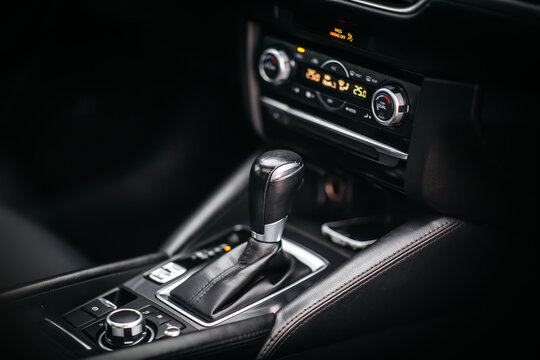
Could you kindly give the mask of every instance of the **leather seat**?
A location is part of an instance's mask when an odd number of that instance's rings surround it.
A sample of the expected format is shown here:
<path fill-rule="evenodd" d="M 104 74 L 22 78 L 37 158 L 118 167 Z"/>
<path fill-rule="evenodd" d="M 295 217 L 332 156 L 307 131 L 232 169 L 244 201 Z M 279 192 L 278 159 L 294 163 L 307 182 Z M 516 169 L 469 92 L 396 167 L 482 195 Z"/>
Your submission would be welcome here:
<path fill-rule="evenodd" d="M 0 207 L 0 292 L 4 290 L 57 275 L 92 266 L 92 262 L 68 244 L 47 231 L 6 209 Z"/>

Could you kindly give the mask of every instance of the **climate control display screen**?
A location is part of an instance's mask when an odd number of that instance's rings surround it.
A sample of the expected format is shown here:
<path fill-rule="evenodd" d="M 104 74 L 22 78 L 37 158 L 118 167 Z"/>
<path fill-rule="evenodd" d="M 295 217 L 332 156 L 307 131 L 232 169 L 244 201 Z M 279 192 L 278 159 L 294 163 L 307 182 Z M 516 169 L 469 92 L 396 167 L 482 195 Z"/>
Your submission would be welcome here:
<path fill-rule="evenodd" d="M 350 81 L 347 79 L 339 77 L 312 67 L 306 67 L 303 71 L 303 77 L 310 82 L 318 84 L 332 92 L 335 92 L 348 95 L 357 99 L 364 100 L 368 98 L 368 88 Z"/>

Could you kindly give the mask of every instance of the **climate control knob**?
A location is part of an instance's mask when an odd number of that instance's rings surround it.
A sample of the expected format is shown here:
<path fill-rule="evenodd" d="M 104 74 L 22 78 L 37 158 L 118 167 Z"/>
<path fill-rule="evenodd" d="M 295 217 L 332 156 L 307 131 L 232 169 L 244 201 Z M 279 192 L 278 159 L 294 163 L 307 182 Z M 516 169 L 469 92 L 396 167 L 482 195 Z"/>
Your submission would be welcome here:
<path fill-rule="evenodd" d="M 391 85 L 387 85 L 378 89 L 373 95 L 371 105 L 373 113 L 377 122 L 385 126 L 398 126 L 404 119 L 409 110 L 409 106 L 406 93 L 399 87 Z"/>
<path fill-rule="evenodd" d="M 260 76 L 267 82 L 277 85 L 288 79 L 290 72 L 290 61 L 286 52 L 272 48 L 268 48 L 261 55 L 258 68 Z"/>

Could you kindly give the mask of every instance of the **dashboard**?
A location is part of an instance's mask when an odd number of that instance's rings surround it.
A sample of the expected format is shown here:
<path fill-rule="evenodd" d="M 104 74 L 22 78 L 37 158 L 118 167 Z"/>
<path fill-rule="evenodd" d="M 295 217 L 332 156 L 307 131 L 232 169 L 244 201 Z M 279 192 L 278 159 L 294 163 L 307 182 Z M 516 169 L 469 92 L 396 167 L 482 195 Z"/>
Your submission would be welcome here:
<path fill-rule="evenodd" d="M 344 168 L 382 186 L 405 194 L 410 198 L 446 213 L 475 218 L 491 213 L 493 208 L 492 192 L 514 193 L 519 185 L 509 182 L 509 178 L 527 179 L 525 168 L 530 161 L 532 134 L 521 130 L 536 127 L 534 108 L 522 105 L 522 93 L 539 95 L 535 83 L 540 77 L 535 64 L 539 57 L 527 51 L 538 33 L 539 8 L 530 2 L 510 1 L 433 1 L 333 1 L 263 2 L 268 6 L 247 12 L 251 21 L 246 26 L 245 63 L 245 86 L 251 124 L 259 135 L 273 143 L 298 149 L 327 168 Z M 442 189 L 449 193 L 459 193 L 476 204 L 491 204 L 480 208 L 444 195 Z"/>

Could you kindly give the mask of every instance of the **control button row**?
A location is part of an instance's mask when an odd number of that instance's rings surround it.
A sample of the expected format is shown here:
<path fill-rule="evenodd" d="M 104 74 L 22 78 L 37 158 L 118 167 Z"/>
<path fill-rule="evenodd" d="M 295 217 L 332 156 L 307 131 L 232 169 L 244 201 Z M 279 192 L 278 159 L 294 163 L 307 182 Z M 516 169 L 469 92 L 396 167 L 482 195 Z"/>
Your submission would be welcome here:
<path fill-rule="evenodd" d="M 302 100 L 309 103 L 318 105 L 318 101 L 316 95 L 316 91 L 296 84 L 294 84 L 290 86 L 290 93 L 295 97 L 298 99 Z"/>
<path fill-rule="evenodd" d="M 363 82 L 363 83 L 374 86 L 377 86 L 384 81 L 388 79 L 388 76 L 359 67 L 349 67 L 348 70 L 349 77 L 351 80 Z"/>
<path fill-rule="evenodd" d="M 388 76 L 380 73 L 369 70 L 365 68 L 348 64 L 331 58 L 315 51 L 310 50 L 306 50 L 302 53 L 296 51 L 293 58 L 297 61 L 320 67 L 331 71 L 339 75 L 345 76 L 354 81 L 358 81 L 373 86 L 378 86 L 383 82 L 388 79 Z"/>
<path fill-rule="evenodd" d="M 338 113 L 343 116 L 352 120 L 359 121 L 368 121 L 373 120 L 373 116 L 369 110 L 364 109 L 352 104 L 345 102 L 344 106 L 340 109 Z"/>
<path fill-rule="evenodd" d="M 84 326 L 92 322 L 97 318 L 102 316 L 116 309 L 117 307 L 115 304 L 104 298 L 99 298 L 94 300 L 83 306 L 72 311 L 65 315 L 65 319 L 72 325 L 79 328 Z"/>
<path fill-rule="evenodd" d="M 166 337 L 177 337 L 185 327 L 185 325 L 172 318 L 160 310 L 152 306 L 148 306 L 140 310 L 140 312 L 146 321 L 151 321 L 157 330 L 155 340 L 157 340 Z M 95 340 L 105 328 L 105 318 L 84 328 L 83 331 L 86 335 Z"/>
<path fill-rule="evenodd" d="M 117 308 L 115 304 L 106 299 L 102 298 L 98 298 L 83 306 L 83 310 L 92 315 L 96 318 L 100 317 Z"/>
<path fill-rule="evenodd" d="M 345 102 L 344 101 L 325 94 L 319 93 L 318 94 L 323 106 L 331 110 L 337 110 L 341 109 Z"/>
<path fill-rule="evenodd" d="M 231 246 L 225 243 L 224 243 L 217 246 L 210 248 L 199 250 L 195 252 L 191 255 L 191 259 L 196 260 L 196 259 L 203 260 L 207 260 L 211 258 L 215 257 L 223 253 L 223 252 L 227 252 L 231 250 L 232 248 Z"/>
<path fill-rule="evenodd" d="M 326 61 L 330 58 L 329 57 L 316 52 L 314 51 L 308 50 L 302 53 L 298 52 L 295 52 L 294 57 L 295 60 L 301 62 L 309 64 L 315 66 L 319 67 L 320 66 Z"/>
<path fill-rule="evenodd" d="M 153 323 L 157 328 L 157 332 L 155 338 L 157 340 L 166 337 L 175 337 L 180 335 L 181 330 L 185 328 L 185 325 L 173 319 L 169 316 L 163 312 L 152 306 L 149 306 L 141 309 L 141 313 L 145 316 L 145 319 Z"/>
<path fill-rule="evenodd" d="M 163 312 L 154 307 L 150 306 L 147 307 L 142 309 L 141 308 L 141 313 L 144 315 L 145 319 L 150 321 L 159 326 L 160 325 L 171 320 L 172 320 L 172 318 Z"/>
<path fill-rule="evenodd" d="M 357 121 L 368 121 L 375 120 L 370 110 L 364 109 L 358 106 L 333 97 L 316 91 L 297 84 L 292 84 L 289 89 L 292 96 L 306 103 L 319 107 L 321 107 L 321 105 L 328 110 L 334 111 L 346 118 Z M 274 120 L 279 120 L 279 113 L 275 113 Z"/>

